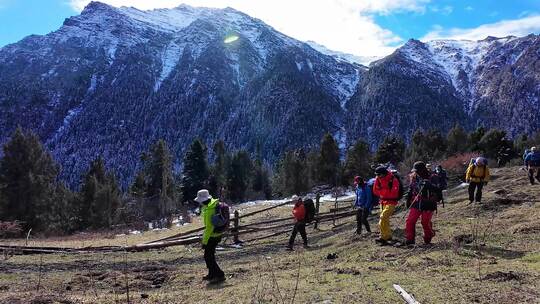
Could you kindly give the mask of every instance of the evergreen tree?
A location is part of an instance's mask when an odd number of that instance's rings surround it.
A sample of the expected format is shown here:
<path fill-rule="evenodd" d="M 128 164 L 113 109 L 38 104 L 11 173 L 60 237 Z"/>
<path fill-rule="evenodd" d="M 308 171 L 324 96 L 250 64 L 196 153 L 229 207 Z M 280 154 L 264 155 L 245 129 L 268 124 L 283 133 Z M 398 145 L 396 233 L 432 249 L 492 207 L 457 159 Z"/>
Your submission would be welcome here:
<path fill-rule="evenodd" d="M 210 169 L 210 175 L 208 183 L 208 189 L 212 195 L 219 197 L 223 196 L 222 189 L 225 185 L 226 177 L 226 169 L 230 162 L 230 155 L 227 153 L 224 141 L 220 140 L 215 143 L 213 148 L 214 158 L 214 162 Z"/>
<path fill-rule="evenodd" d="M 230 163 L 227 169 L 226 181 L 226 185 L 228 196 L 232 201 L 238 202 L 243 201 L 245 198 L 246 191 L 248 188 L 251 177 L 252 167 L 252 163 L 251 159 L 249 155 L 246 151 L 242 150 L 234 154 Z"/>
<path fill-rule="evenodd" d="M 42 230 L 46 228 L 51 209 L 55 201 L 55 191 L 57 187 L 57 178 L 59 169 L 48 152 L 44 149 L 37 136 L 30 131 L 24 132 L 21 128 L 17 128 L 8 143 L 5 144 L 3 151 L 4 156 L 0 161 L 0 185 L 4 185 L 0 190 L 4 205 L 3 220 L 11 221 L 15 220 L 24 221 L 24 229 Z"/>
<path fill-rule="evenodd" d="M 160 139 L 150 147 L 149 153 L 143 155 L 144 169 L 144 175 L 147 186 L 147 197 L 153 197 L 158 196 L 162 198 L 174 199 L 174 185 L 172 169 L 172 158 L 167 144 L 164 140 Z"/>
<path fill-rule="evenodd" d="M 338 175 L 339 171 L 340 161 L 340 153 L 339 148 L 333 137 L 328 133 L 324 135 L 324 136 L 321 142 L 319 162 L 317 170 L 319 174 L 319 181 L 328 184 L 332 185 L 336 185 L 336 183 L 339 179 Z"/>
<path fill-rule="evenodd" d="M 510 159 L 516 156 L 515 151 L 513 146 L 513 142 L 506 138 L 506 132 L 501 130 L 495 129 L 491 129 L 484 135 L 478 143 L 478 150 L 482 152 L 485 156 L 489 158 L 496 159 L 499 165 L 503 165 L 507 163 Z"/>
<path fill-rule="evenodd" d="M 309 182 L 307 177 L 308 173 L 308 168 L 306 162 L 306 156 L 302 149 L 292 151 L 287 151 L 279 163 L 275 177 L 274 186 L 282 195 L 287 195 L 303 193 L 309 190 Z"/>
<path fill-rule="evenodd" d="M 452 155 L 466 152 L 469 147 L 469 138 L 465 130 L 458 123 L 448 132 L 447 139 L 447 154 Z"/>
<path fill-rule="evenodd" d="M 470 133 L 469 136 L 470 147 L 471 151 L 480 151 L 480 148 L 479 143 L 482 138 L 485 134 L 486 132 L 484 127 L 482 125 L 475 130 Z"/>
<path fill-rule="evenodd" d="M 121 194 L 115 176 L 111 173 L 106 171 L 103 158 L 99 157 L 90 164 L 88 172 L 85 174 L 83 184 L 79 196 L 79 202 L 78 215 L 80 228 L 86 228 L 90 227 L 97 228 L 110 228 L 113 224 L 117 210 L 121 204 Z"/>
<path fill-rule="evenodd" d="M 413 162 L 420 160 L 425 161 L 429 161 L 441 158 L 446 150 L 447 145 L 446 140 L 439 131 L 432 130 L 425 134 L 422 130 L 417 130 L 413 135 L 410 147 L 408 153 L 409 154 L 408 158 L 409 162 L 408 165 L 412 165 Z"/>
<path fill-rule="evenodd" d="M 370 166 L 372 157 L 367 143 L 361 140 L 359 140 L 348 150 L 345 163 L 344 176 L 344 183 L 348 184 L 356 175 L 367 177 L 371 170 Z"/>
<path fill-rule="evenodd" d="M 191 145 L 184 158 L 184 164 L 181 189 L 182 189 L 183 198 L 186 200 L 193 200 L 196 196 L 197 192 L 202 189 L 207 187 L 208 178 L 210 174 L 207 161 L 207 151 L 205 146 L 199 139 L 195 139 Z"/>
<path fill-rule="evenodd" d="M 405 150 L 405 144 L 403 140 L 396 137 L 392 135 L 385 138 L 378 148 L 375 155 L 375 162 L 381 164 L 391 163 L 396 166 L 403 161 Z"/>
<path fill-rule="evenodd" d="M 145 176 L 143 171 L 142 171 L 137 174 L 137 175 L 134 182 L 133 183 L 130 188 L 130 194 L 134 196 L 135 197 L 141 198 L 146 196 L 147 186 L 145 179 Z"/>

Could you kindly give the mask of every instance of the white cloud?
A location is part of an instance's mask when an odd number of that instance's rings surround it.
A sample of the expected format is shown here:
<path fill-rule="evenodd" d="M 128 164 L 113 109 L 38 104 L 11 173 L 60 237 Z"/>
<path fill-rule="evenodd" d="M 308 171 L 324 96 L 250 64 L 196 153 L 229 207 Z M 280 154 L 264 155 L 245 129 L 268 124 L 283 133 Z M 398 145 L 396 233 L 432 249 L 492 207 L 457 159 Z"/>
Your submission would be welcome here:
<path fill-rule="evenodd" d="M 465 6 L 465 10 L 469 12 L 473 11 L 475 9 L 471 6 L 467 6 L 466 8 Z"/>
<path fill-rule="evenodd" d="M 435 13 L 439 13 L 445 15 L 449 15 L 453 12 L 453 8 L 454 7 L 447 5 L 443 7 L 433 6 L 430 7 L 430 10 Z"/>
<path fill-rule="evenodd" d="M 402 38 L 392 32 L 377 25 L 374 20 L 373 14 L 388 14 L 395 11 L 422 13 L 426 10 L 425 6 L 431 0 L 305 0 L 164 0 L 101 0 L 113 6 L 132 6 L 140 9 L 169 8 L 175 7 L 183 3 L 194 6 L 216 7 L 221 8 L 229 6 L 244 12 L 249 15 L 260 19 L 282 32 L 290 36 L 303 41 L 315 41 L 331 49 L 362 56 L 384 56 L 392 52 L 397 44 L 403 42 Z M 89 0 L 69 0 L 72 7 L 78 11 L 82 10 Z"/>
<path fill-rule="evenodd" d="M 498 22 L 489 24 L 485 24 L 475 28 L 471 28 L 467 29 L 459 28 L 444 29 L 439 26 L 434 27 L 432 31 L 426 35 L 420 40 L 427 41 L 437 39 L 455 39 L 478 40 L 482 40 L 488 36 L 503 37 L 511 35 L 516 36 L 524 36 L 533 33 L 540 33 L 540 14 L 519 19 L 509 20 L 505 20 Z"/>

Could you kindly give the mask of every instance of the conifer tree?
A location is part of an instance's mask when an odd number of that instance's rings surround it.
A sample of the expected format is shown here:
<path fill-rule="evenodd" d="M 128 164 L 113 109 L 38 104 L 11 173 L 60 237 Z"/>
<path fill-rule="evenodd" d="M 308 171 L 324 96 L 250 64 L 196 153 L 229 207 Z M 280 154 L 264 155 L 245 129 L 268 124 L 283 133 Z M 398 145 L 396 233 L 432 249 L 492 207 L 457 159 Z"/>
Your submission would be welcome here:
<path fill-rule="evenodd" d="M 167 143 L 162 139 L 160 139 L 151 146 L 149 152 L 143 155 L 144 170 L 144 174 L 147 187 L 147 197 L 158 197 L 168 199 L 174 199 L 174 184 L 172 170 L 172 158 Z"/>
<path fill-rule="evenodd" d="M 379 146 L 375 156 L 375 162 L 381 164 L 391 163 L 396 166 L 403 161 L 405 149 L 405 144 L 403 140 L 393 135 L 385 138 Z"/>
<path fill-rule="evenodd" d="M 30 131 L 25 132 L 21 128 L 17 128 L 11 138 L 5 145 L 3 151 L 3 157 L 0 161 L 0 174 L 1 196 L 4 202 L 3 220 L 15 220 L 24 221 L 24 229 L 42 230 L 46 228 L 52 205 L 55 201 L 54 197 L 56 188 L 59 169 L 49 152 L 44 149 L 36 134 Z"/>
<path fill-rule="evenodd" d="M 97 228 L 110 228 L 113 224 L 117 210 L 121 204 L 121 193 L 118 184 L 114 175 L 106 170 L 103 158 L 99 157 L 90 163 L 88 172 L 85 174 L 83 184 L 79 196 L 79 224 L 81 228 L 86 228 L 90 227 Z"/>
<path fill-rule="evenodd" d="M 470 150 L 473 151 L 480 151 L 480 148 L 479 143 L 483 136 L 485 135 L 486 131 L 484 127 L 480 126 L 469 134 Z"/>
<path fill-rule="evenodd" d="M 241 150 L 235 153 L 227 169 L 226 182 L 227 192 L 230 199 L 236 202 L 239 202 L 244 200 L 246 196 L 246 191 L 248 188 L 251 175 L 253 168 L 252 160 L 247 152 L 243 150 Z"/>
<path fill-rule="evenodd" d="M 324 135 L 324 136 L 321 142 L 319 164 L 317 169 L 319 174 L 319 181 L 328 184 L 335 185 L 339 179 L 338 175 L 339 171 L 340 159 L 340 152 L 337 144 L 333 137 L 328 133 Z"/>
<path fill-rule="evenodd" d="M 370 166 L 372 157 L 367 143 L 361 140 L 359 140 L 348 150 L 345 163 L 344 176 L 344 182 L 348 183 L 354 176 L 359 175 L 367 177 L 371 170 Z"/>
<path fill-rule="evenodd" d="M 196 196 L 197 192 L 202 189 L 207 187 L 208 179 L 210 174 L 207 161 L 207 151 L 205 146 L 199 139 L 195 139 L 191 145 L 184 158 L 184 164 L 181 188 L 184 200 L 193 200 Z"/>
<path fill-rule="evenodd" d="M 225 144 L 222 139 L 215 143 L 213 148 L 214 158 L 214 162 L 210 169 L 210 175 L 208 183 L 208 187 L 211 194 L 217 197 L 220 197 L 224 195 L 221 190 L 225 186 L 226 176 L 226 170 L 228 165 L 230 161 L 230 156 L 226 150 Z"/>
<path fill-rule="evenodd" d="M 461 125 L 457 124 L 448 132 L 447 139 L 447 154 L 452 155 L 460 153 L 465 153 L 470 145 L 468 136 L 466 132 Z"/>

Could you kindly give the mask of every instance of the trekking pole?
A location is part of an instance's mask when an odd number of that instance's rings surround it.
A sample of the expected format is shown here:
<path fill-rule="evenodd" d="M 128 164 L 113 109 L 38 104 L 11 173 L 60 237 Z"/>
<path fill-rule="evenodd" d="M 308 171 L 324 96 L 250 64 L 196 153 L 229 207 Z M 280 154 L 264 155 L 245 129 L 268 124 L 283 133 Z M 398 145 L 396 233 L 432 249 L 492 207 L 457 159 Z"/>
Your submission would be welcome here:
<path fill-rule="evenodd" d="M 420 198 L 425 186 L 425 183 L 420 189 L 418 194 L 416 195 L 414 199 L 406 210 L 407 211 L 403 214 L 402 219 L 403 219 L 412 206 L 417 202 L 419 198 Z"/>

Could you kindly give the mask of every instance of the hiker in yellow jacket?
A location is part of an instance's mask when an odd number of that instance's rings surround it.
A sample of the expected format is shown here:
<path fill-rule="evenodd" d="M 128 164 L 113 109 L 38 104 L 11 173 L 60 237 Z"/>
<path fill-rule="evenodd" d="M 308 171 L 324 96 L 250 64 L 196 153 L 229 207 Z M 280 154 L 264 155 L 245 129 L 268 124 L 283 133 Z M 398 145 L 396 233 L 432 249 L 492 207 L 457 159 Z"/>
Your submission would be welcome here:
<path fill-rule="evenodd" d="M 473 160 L 467 169 L 466 174 L 466 180 L 469 184 L 468 193 L 469 191 L 469 203 L 472 204 L 475 200 L 477 203 L 481 203 L 483 187 L 489 182 L 490 174 L 486 159 L 482 157 L 479 157 Z M 476 190 L 476 195 L 474 194 Z"/>
<path fill-rule="evenodd" d="M 220 268 L 216 261 L 215 254 L 217 245 L 221 242 L 222 233 L 214 232 L 214 226 L 212 222 L 212 217 L 216 212 L 216 208 L 219 203 L 218 199 L 213 199 L 208 190 L 204 189 L 198 191 L 197 196 L 194 200 L 200 204 L 202 219 L 205 227 L 202 239 L 202 247 L 204 250 L 204 257 L 206 265 L 208 269 L 208 275 L 204 276 L 202 280 L 207 280 L 212 284 L 219 283 L 225 281 L 225 277 L 224 273 Z"/>

